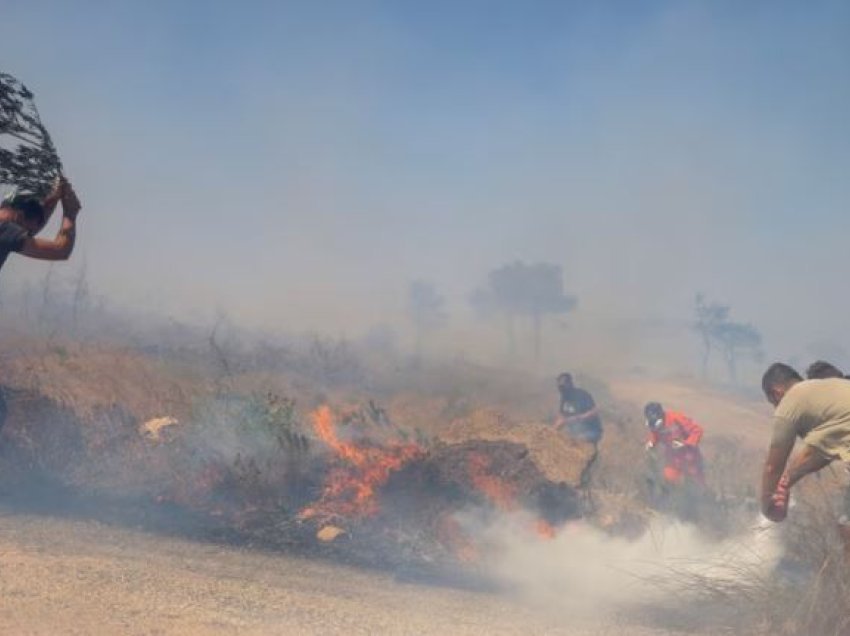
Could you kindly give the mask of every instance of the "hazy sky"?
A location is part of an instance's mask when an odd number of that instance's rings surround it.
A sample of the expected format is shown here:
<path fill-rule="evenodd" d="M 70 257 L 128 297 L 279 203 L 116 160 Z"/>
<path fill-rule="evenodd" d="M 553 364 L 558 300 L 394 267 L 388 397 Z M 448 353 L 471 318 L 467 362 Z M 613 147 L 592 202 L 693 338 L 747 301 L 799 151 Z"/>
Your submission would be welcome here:
<path fill-rule="evenodd" d="M 294 328 L 354 329 L 400 312 L 409 279 L 431 279 L 451 300 L 456 315 L 466 311 L 464 296 L 493 267 L 514 259 L 560 262 L 586 322 L 663 318 L 685 322 L 697 289 L 733 304 L 737 318 L 760 325 L 777 356 L 824 337 L 848 344 L 845 254 L 850 228 L 846 207 L 850 196 L 850 4 L 845 2 L 635 2 L 366 0 L 283 2 L 55 2 L 4 0 L 1 66 L 28 83 L 85 205 L 76 260 L 86 260 L 92 286 L 123 302 L 144 303 L 176 312 L 203 314 L 220 307 L 242 322 Z M 38 264 L 9 261 L 4 281 L 42 272 Z"/>

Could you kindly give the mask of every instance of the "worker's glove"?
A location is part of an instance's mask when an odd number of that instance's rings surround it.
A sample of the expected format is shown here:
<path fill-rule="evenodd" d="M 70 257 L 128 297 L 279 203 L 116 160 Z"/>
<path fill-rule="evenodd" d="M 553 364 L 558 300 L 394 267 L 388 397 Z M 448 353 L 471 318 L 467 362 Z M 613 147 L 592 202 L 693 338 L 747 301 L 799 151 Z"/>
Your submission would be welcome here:
<path fill-rule="evenodd" d="M 645 443 L 645 450 L 649 451 L 650 450 L 654 449 L 655 445 L 653 442 L 649 441 Z"/>
<path fill-rule="evenodd" d="M 672 443 L 672 447 L 675 449 L 680 449 L 686 446 L 686 445 L 683 441 L 679 440 L 674 440 Z"/>
<path fill-rule="evenodd" d="M 774 522 L 780 522 L 784 520 L 787 515 L 790 496 L 790 483 L 788 475 L 784 474 L 781 478 L 771 499 L 771 507 L 766 516 Z"/>

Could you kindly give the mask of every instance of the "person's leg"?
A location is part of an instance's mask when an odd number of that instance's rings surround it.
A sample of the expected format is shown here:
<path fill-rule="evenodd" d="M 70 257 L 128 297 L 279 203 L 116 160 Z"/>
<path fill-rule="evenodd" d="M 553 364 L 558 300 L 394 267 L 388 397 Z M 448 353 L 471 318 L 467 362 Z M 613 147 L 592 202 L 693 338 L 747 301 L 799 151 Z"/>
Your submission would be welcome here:
<path fill-rule="evenodd" d="M 583 490 L 589 488 L 592 469 L 598 458 L 598 445 L 596 442 L 592 442 L 593 450 L 591 455 L 581 473 L 579 481 L 580 486 Z"/>
<path fill-rule="evenodd" d="M 663 476 L 666 482 L 673 484 L 678 484 L 681 482 L 683 475 L 682 467 L 680 462 L 671 461 L 666 464 L 663 470 Z"/>
<path fill-rule="evenodd" d="M 586 443 L 592 444 L 593 448 L 592 454 L 583 468 L 579 480 L 579 484 L 582 489 L 587 489 L 589 484 L 593 467 L 598 457 L 598 444 L 601 436 L 599 432 L 589 427 L 582 422 L 576 422 L 567 426 L 568 434 L 573 438 Z"/>
<path fill-rule="evenodd" d="M 689 455 L 687 465 L 687 473 L 688 477 L 701 487 L 705 487 L 705 481 L 703 459 L 701 453 L 698 449 L 694 449 Z"/>
<path fill-rule="evenodd" d="M 579 481 L 579 485 L 585 504 L 587 512 L 592 512 L 595 508 L 592 495 L 591 483 L 591 472 L 598 458 L 598 443 L 593 440 L 593 450 L 592 454 L 585 465 L 580 475 Z"/>

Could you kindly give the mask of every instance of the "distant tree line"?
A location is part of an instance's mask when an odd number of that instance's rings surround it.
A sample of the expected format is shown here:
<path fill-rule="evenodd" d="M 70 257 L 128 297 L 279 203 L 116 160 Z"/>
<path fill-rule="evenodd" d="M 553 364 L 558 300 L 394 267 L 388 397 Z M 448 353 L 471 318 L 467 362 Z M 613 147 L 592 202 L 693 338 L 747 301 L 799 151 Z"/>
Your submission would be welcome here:
<path fill-rule="evenodd" d="M 468 295 L 468 300 L 476 315 L 481 319 L 502 321 L 505 327 L 507 350 L 510 357 L 516 357 L 518 351 L 516 333 L 516 322 L 523 320 L 530 324 L 532 336 L 531 346 L 536 360 L 540 357 L 543 326 L 546 317 L 571 312 L 577 305 L 577 298 L 565 292 L 562 268 L 558 265 L 545 262 L 529 264 L 518 261 L 503 265 L 490 271 L 485 281 Z M 407 296 L 407 312 L 415 330 L 417 355 L 421 354 L 422 344 L 427 335 L 445 326 L 449 320 L 445 308 L 445 300 L 432 283 L 419 280 L 409 284 Z"/>
<path fill-rule="evenodd" d="M 512 359 L 518 355 L 517 323 L 523 321 L 530 325 L 532 335 L 530 345 L 535 360 L 539 360 L 542 348 L 544 324 L 546 317 L 566 314 L 576 309 L 578 302 L 576 297 L 565 290 L 562 266 L 548 262 L 528 263 L 517 261 L 502 265 L 490 271 L 484 281 L 469 294 L 468 301 L 479 319 L 500 321 L 504 325 L 507 353 Z M 702 346 L 700 365 L 702 376 L 707 378 L 710 361 L 717 356 L 724 362 L 729 382 L 738 383 L 738 368 L 741 360 L 746 358 L 759 361 L 763 358 L 761 333 L 753 324 L 731 320 L 731 306 L 707 299 L 702 293 L 695 296 L 695 320 L 692 327 L 700 339 Z M 437 290 L 434 284 L 423 280 L 417 280 L 409 283 L 407 295 L 407 312 L 414 328 L 417 357 L 421 354 L 424 340 L 432 333 L 446 326 L 448 322 L 445 299 Z"/>

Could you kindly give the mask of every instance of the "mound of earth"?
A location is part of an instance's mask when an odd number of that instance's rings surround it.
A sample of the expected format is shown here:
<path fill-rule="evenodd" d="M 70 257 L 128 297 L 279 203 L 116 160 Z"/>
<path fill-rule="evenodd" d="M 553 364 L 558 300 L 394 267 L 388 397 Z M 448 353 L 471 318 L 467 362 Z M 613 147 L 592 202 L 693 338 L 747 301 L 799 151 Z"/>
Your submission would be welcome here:
<path fill-rule="evenodd" d="M 553 481 L 542 471 L 525 445 L 508 441 L 470 440 L 458 443 L 439 443 L 426 454 L 390 477 L 380 496 L 390 504 L 391 509 L 398 510 L 399 502 L 409 502 L 408 510 L 402 511 L 404 515 L 427 518 L 444 512 L 471 506 L 480 506 L 508 512 L 522 509 L 527 510 L 555 524 L 580 516 L 579 498 L 575 490 L 565 483 Z"/>
<path fill-rule="evenodd" d="M 454 420 L 448 428 L 441 432 L 440 439 L 447 443 L 460 443 L 472 440 L 512 442 L 527 449 L 530 457 L 545 477 L 552 482 L 564 483 L 573 488 L 578 488 L 581 475 L 593 456 L 594 448 L 592 444 L 576 440 L 556 430 L 552 425 L 542 422 L 528 422 L 524 423 L 513 421 L 502 413 L 492 409 L 477 409 L 468 416 Z"/>

